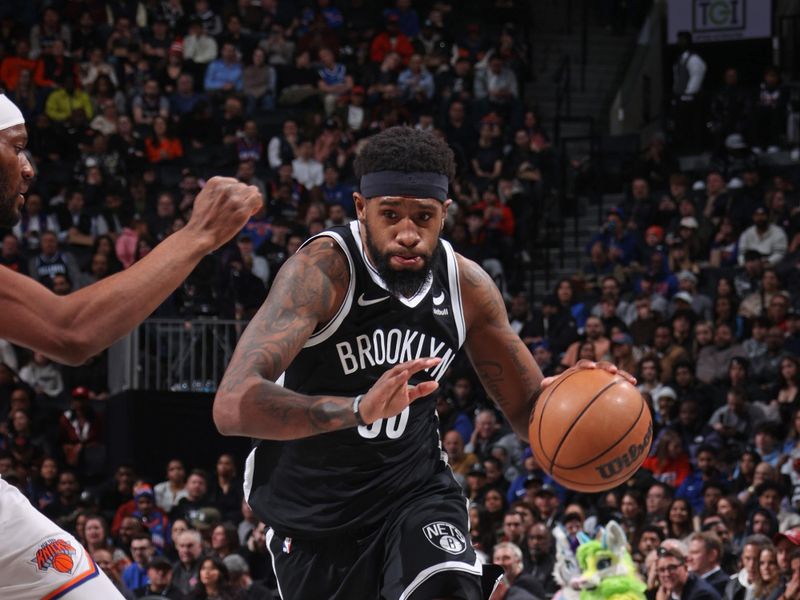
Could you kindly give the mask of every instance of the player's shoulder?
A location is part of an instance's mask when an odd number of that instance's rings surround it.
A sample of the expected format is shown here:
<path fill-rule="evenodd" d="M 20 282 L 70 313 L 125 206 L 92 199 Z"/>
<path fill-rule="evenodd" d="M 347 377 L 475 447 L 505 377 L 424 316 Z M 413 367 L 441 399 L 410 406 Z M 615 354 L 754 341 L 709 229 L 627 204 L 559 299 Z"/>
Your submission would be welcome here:
<path fill-rule="evenodd" d="M 456 253 L 463 310 L 468 329 L 472 329 L 472 325 L 502 322 L 507 324 L 507 318 L 504 301 L 491 276 L 477 263 L 461 255 Z"/>
<path fill-rule="evenodd" d="M 294 261 L 317 265 L 324 273 L 327 269 L 330 274 L 334 274 L 342 270 L 349 271 L 349 263 L 343 247 L 333 238 L 333 237 L 323 233 L 305 243 L 287 263 Z"/>
<path fill-rule="evenodd" d="M 347 292 L 352 274 L 350 264 L 351 259 L 345 254 L 346 250 L 336 240 L 329 236 L 322 235 L 310 240 L 284 263 L 276 279 L 276 284 L 280 279 L 280 289 L 295 294 L 300 293 L 305 297 L 313 297 L 324 304 L 326 311 L 334 307 L 338 309 Z"/>
<path fill-rule="evenodd" d="M 487 272 L 476 262 L 454 251 L 456 259 L 460 281 L 461 281 L 462 294 L 471 293 L 478 291 L 484 291 L 497 290 L 494 282 Z"/>

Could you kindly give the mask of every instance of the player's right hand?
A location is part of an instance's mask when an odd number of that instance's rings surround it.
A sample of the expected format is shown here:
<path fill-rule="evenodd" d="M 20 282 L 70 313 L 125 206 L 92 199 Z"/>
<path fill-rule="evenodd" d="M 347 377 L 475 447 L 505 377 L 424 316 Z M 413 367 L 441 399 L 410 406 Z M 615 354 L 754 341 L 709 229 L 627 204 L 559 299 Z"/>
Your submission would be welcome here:
<path fill-rule="evenodd" d="M 246 185 L 233 178 L 223 177 L 213 177 L 206 184 L 194 201 L 191 218 L 186 228 L 209 246 L 209 251 L 217 249 L 241 230 L 251 216 L 255 214 L 263 205 L 263 199 L 257 187 Z"/>
<path fill-rule="evenodd" d="M 421 358 L 398 364 L 385 372 L 363 397 L 359 406 L 359 411 L 363 419 L 368 425 L 380 419 L 393 417 L 399 414 L 413 401 L 430 394 L 438 388 L 438 383 L 434 381 L 425 381 L 415 385 L 408 384 L 410 378 L 417 372 L 436 366 L 441 362 L 441 358 Z"/>

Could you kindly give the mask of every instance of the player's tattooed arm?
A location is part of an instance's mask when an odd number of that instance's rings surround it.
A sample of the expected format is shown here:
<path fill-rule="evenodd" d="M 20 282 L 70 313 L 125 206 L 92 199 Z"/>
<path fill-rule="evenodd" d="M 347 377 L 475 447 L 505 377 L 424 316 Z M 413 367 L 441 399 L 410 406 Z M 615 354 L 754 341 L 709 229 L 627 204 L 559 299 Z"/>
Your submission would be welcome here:
<path fill-rule="evenodd" d="M 349 271 L 347 259 L 332 238 L 320 238 L 302 249 L 286 262 L 276 277 L 267 299 L 243 333 L 221 383 L 214 402 L 214 420 L 221 433 L 269 439 L 294 439 L 354 426 L 355 420 L 352 409 L 352 398 L 307 396 L 286 389 L 273 382 L 283 373 L 314 331 L 333 317 L 344 299 L 349 283 Z"/>
<path fill-rule="evenodd" d="M 493 281 L 485 271 L 475 263 L 459 256 L 459 269 L 464 310 L 467 326 L 466 351 L 486 391 L 508 419 L 517 435 L 527 440 L 529 421 L 534 402 L 539 392 L 542 379 L 542 374 L 531 353 L 511 327 L 503 299 Z"/>

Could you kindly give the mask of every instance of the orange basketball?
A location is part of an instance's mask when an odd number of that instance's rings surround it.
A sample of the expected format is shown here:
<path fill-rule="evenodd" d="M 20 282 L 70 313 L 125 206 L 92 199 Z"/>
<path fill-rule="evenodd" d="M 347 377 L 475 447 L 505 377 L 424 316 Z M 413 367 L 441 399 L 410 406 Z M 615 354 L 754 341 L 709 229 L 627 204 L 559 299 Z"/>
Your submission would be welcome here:
<path fill-rule="evenodd" d="M 576 491 L 599 492 L 616 487 L 633 475 L 647 456 L 652 438 L 652 420 L 650 411 L 638 390 L 621 376 L 599 369 L 585 369 L 572 372 L 558 379 L 545 390 L 536 403 L 529 426 L 529 437 L 533 453 L 542 468 L 561 484 Z"/>
<path fill-rule="evenodd" d="M 72 557 L 68 554 L 64 553 L 59 553 L 54 556 L 52 560 L 52 565 L 55 570 L 60 573 L 70 573 L 73 568 L 73 561 Z"/>

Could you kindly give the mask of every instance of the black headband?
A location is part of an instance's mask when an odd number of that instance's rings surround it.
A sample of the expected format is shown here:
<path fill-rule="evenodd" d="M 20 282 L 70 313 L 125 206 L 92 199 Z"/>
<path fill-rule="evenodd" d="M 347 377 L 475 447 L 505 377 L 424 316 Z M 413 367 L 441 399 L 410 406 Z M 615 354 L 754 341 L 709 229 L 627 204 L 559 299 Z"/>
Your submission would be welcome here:
<path fill-rule="evenodd" d="M 360 178 L 360 190 L 362 195 L 367 198 L 382 196 L 408 196 L 420 198 L 431 198 L 444 202 L 447 198 L 449 180 L 446 175 L 433 172 L 425 172 L 379 171 L 366 174 Z"/>

